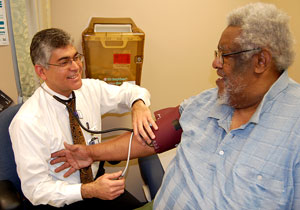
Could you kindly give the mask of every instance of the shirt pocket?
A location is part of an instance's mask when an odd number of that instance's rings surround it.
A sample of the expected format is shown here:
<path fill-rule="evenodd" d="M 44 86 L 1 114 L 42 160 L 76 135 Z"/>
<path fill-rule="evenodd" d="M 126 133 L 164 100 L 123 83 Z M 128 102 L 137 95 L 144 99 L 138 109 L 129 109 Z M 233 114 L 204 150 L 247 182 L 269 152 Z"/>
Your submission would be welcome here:
<path fill-rule="evenodd" d="M 274 209 L 279 206 L 283 205 L 287 202 L 285 195 L 285 186 L 284 181 L 277 177 L 273 177 L 262 171 L 250 166 L 244 165 L 237 165 L 233 170 L 233 182 L 235 186 L 239 188 L 239 196 L 241 199 L 245 199 L 244 202 L 248 203 L 256 204 L 258 208 L 263 206 L 267 209 Z M 280 171 L 278 171 L 278 176 L 280 176 Z"/>
<path fill-rule="evenodd" d="M 93 134 L 89 132 L 85 131 L 84 130 L 84 135 L 86 142 L 87 145 L 91 145 L 101 143 L 101 134 Z M 94 131 L 99 131 L 98 127 L 95 125 L 90 125 L 89 124 L 88 129 Z"/>

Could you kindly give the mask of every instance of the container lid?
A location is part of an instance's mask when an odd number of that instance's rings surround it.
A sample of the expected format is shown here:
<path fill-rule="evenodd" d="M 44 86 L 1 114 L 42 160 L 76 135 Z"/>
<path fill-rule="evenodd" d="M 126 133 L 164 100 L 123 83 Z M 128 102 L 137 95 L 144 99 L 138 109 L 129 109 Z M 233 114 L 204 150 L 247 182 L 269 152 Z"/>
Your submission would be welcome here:
<path fill-rule="evenodd" d="M 98 23 L 94 25 L 94 32 L 132 32 L 132 25 L 130 24 L 98 24 Z"/>

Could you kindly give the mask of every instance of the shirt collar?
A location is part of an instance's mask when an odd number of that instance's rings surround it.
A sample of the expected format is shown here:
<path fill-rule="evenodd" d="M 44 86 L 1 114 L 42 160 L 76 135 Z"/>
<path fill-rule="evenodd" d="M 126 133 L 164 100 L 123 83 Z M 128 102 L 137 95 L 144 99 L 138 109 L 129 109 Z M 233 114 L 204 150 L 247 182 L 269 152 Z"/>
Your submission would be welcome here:
<path fill-rule="evenodd" d="M 262 100 L 257 109 L 249 121 L 250 122 L 254 123 L 258 123 L 261 112 L 267 108 L 268 102 L 269 102 L 282 91 L 288 86 L 289 79 L 287 70 L 285 70 L 264 96 Z M 216 103 L 215 104 L 210 113 L 209 116 L 210 117 L 218 119 L 223 119 L 227 117 L 229 113 L 233 113 L 233 108 L 227 105 L 223 105 Z M 217 95 L 217 90 L 216 93 Z"/>
<path fill-rule="evenodd" d="M 68 100 L 68 99 L 72 98 L 72 94 L 71 93 L 69 97 L 67 97 L 56 92 L 49 88 L 45 82 L 44 81 L 41 85 L 41 87 L 48 95 L 53 96 L 55 95 L 56 96 L 64 100 Z"/>

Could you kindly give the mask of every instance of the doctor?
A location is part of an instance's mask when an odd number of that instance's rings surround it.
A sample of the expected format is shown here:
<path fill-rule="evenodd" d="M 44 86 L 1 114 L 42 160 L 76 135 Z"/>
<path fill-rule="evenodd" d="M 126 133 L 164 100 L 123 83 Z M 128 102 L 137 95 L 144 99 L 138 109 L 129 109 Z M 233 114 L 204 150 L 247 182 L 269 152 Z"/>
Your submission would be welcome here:
<path fill-rule="evenodd" d="M 156 125 L 151 116 L 151 111 L 147 108 L 150 104 L 150 94 L 146 89 L 127 83 L 120 86 L 110 85 L 102 81 L 93 79 L 81 79 L 83 57 L 74 47 L 70 36 L 62 30 L 53 28 L 40 31 L 33 37 L 30 49 L 31 58 L 37 75 L 44 82 L 24 104 L 13 120 L 9 129 L 17 167 L 17 171 L 21 181 L 22 190 L 28 201 L 28 205 L 33 204 L 36 209 L 50 209 L 56 207 L 64 207 L 64 209 L 92 209 L 91 207 L 98 206 L 98 209 L 131 209 L 140 206 L 140 202 L 124 189 L 125 185 L 125 179 L 118 179 L 122 171 L 105 175 L 103 167 L 98 170 L 99 164 L 93 164 L 92 170 L 95 181 L 85 184 L 80 183 L 79 172 L 73 174 L 69 177 L 64 177 L 63 172 L 55 174 L 55 168 L 49 164 L 52 153 L 63 148 L 63 142 L 73 143 L 69 121 L 69 115 L 65 105 L 56 100 L 53 96 L 65 100 L 75 97 L 77 112 L 82 123 L 89 126 L 90 130 L 101 130 L 101 115 L 108 113 L 123 113 L 132 110 L 132 124 L 136 138 L 149 140 L 147 133 L 153 138 L 155 137 L 149 125 L 150 123 L 157 129 Z M 89 133 L 82 131 L 87 145 L 93 143 L 95 139 L 100 141 L 101 136 L 93 136 Z"/>

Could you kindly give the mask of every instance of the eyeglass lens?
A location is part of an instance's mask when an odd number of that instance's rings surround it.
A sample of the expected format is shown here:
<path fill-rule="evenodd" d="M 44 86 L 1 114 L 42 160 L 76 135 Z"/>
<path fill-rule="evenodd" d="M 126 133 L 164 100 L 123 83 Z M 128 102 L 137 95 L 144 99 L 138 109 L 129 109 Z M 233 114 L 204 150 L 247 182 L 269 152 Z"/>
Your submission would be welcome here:
<path fill-rule="evenodd" d="M 60 65 L 64 67 L 70 65 L 72 65 L 72 61 L 76 62 L 77 64 L 82 62 L 83 60 L 83 55 L 79 54 L 76 55 L 72 58 L 69 59 L 64 62 L 63 61 Z"/>

